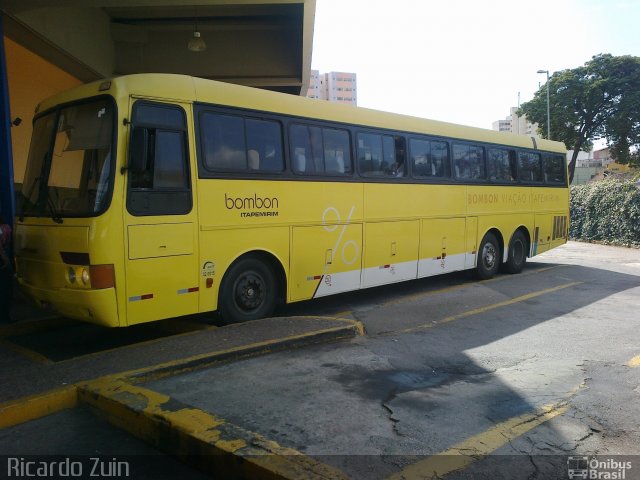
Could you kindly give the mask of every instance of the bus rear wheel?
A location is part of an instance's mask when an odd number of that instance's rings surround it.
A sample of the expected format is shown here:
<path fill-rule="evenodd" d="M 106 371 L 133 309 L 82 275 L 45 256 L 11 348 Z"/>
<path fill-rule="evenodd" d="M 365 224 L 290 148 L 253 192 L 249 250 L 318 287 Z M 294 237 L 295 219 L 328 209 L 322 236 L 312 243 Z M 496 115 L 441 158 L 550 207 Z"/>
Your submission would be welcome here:
<path fill-rule="evenodd" d="M 504 271 L 511 274 L 516 274 L 521 272 L 525 266 L 527 254 L 527 242 L 523 233 L 519 230 L 514 233 L 509 245 L 508 256 L 507 260 L 503 266 Z"/>
<path fill-rule="evenodd" d="M 498 271 L 500 263 L 500 247 L 494 233 L 487 233 L 483 238 L 478 252 L 476 271 L 476 276 L 481 280 L 492 278 Z"/>
<path fill-rule="evenodd" d="M 266 317 L 272 314 L 276 303 L 276 285 L 274 273 L 270 267 L 258 259 L 249 257 L 238 261 L 230 267 L 222 282 L 219 301 L 219 310 L 223 320 L 230 323 L 237 323 Z"/>

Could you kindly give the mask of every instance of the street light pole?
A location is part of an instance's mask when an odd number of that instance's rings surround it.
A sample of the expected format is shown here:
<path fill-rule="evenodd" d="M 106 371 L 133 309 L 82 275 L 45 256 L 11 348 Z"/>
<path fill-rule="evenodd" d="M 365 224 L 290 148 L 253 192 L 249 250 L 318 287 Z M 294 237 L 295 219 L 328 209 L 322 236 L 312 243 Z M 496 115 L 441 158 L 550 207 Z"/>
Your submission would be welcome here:
<path fill-rule="evenodd" d="M 549 70 L 538 70 L 537 73 L 540 74 L 546 74 L 547 81 L 546 85 L 547 103 L 547 137 L 550 141 L 551 138 L 550 133 L 550 102 L 549 79 Z"/>

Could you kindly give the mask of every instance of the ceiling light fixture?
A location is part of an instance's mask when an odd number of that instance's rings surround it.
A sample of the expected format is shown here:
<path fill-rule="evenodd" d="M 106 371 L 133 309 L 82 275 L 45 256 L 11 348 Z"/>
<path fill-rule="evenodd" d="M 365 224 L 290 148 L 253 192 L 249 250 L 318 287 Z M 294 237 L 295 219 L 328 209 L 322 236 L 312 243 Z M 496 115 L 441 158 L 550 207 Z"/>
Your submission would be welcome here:
<path fill-rule="evenodd" d="M 201 38 L 201 34 L 198 28 L 197 21 L 196 17 L 195 22 L 194 29 L 192 38 L 189 41 L 187 46 L 189 51 L 197 52 L 201 52 L 206 50 L 206 45 L 205 41 Z"/>

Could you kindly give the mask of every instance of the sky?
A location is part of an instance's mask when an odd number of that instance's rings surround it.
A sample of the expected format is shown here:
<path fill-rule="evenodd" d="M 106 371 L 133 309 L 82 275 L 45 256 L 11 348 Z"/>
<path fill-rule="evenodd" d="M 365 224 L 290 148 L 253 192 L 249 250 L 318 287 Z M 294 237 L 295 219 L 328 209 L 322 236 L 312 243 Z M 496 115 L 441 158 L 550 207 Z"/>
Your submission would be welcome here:
<path fill-rule="evenodd" d="M 640 56 L 640 0 L 405 0 L 316 0 L 312 68 L 321 72 L 340 71 L 357 73 L 358 106 L 491 129 L 493 121 L 506 118 L 511 107 L 527 101 L 546 80 L 546 74 L 536 74 L 538 70 L 556 71 L 578 67 L 599 53 Z"/>

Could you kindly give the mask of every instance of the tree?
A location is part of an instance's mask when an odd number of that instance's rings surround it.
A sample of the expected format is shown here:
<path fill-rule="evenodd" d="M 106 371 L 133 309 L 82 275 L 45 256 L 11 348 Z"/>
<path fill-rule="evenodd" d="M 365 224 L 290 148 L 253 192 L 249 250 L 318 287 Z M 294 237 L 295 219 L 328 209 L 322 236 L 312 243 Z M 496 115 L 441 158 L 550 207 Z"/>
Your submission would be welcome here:
<path fill-rule="evenodd" d="M 572 150 L 573 154 L 569 164 L 569 177 L 573 179 L 577 157 L 581 150 L 588 151 L 592 148 L 594 140 L 607 139 L 613 159 L 624 164 L 637 162 L 639 158 L 637 151 L 640 146 L 640 57 L 628 56 L 613 56 L 609 54 L 601 54 L 594 57 L 583 66 L 556 72 L 549 78 L 550 130 L 551 138 L 565 143 L 568 150 Z M 523 104 L 519 110 L 517 115 L 526 115 L 529 120 L 538 124 L 540 133 L 545 137 L 547 130 L 547 83 L 535 93 L 533 100 Z"/>

